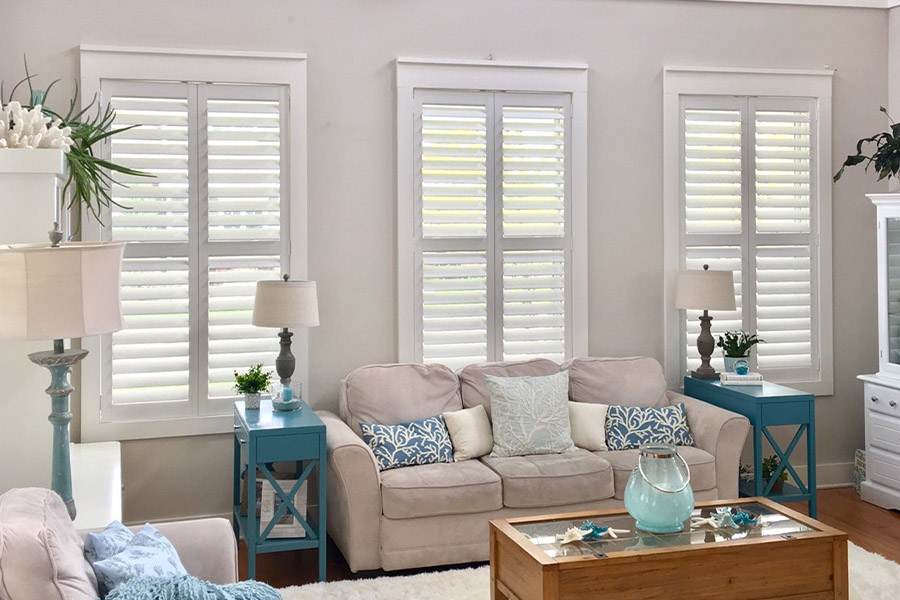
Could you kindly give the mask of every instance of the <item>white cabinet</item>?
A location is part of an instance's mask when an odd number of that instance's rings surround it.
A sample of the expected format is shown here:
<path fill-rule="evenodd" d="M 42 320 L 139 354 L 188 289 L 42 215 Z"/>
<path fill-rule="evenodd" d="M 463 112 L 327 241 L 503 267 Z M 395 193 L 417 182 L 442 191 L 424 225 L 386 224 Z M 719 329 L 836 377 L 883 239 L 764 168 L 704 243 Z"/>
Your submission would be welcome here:
<path fill-rule="evenodd" d="M 879 345 L 879 370 L 877 374 L 859 376 L 865 382 L 866 478 L 861 487 L 861 495 L 864 500 L 885 508 L 900 509 L 900 193 L 868 195 L 877 208 L 878 335 Z"/>

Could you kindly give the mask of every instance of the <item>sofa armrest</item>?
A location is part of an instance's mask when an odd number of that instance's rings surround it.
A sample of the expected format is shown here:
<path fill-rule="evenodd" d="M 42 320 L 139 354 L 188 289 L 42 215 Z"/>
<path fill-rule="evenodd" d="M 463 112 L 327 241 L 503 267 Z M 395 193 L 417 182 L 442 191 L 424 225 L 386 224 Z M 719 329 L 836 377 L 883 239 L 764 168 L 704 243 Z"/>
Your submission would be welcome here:
<path fill-rule="evenodd" d="M 716 459 L 716 486 L 719 499 L 738 498 L 738 490 L 740 459 L 750 426 L 747 418 L 694 398 L 667 390 L 666 395 L 670 405 L 684 404 L 690 430 L 696 446 L 712 454 Z"/>
<path fill-rule="evenodd" d="M 205 518 L 203 519 L 157 523 L 153 524 L 174 546 L 183 565 L 189 574 L 216 584 L 227 584 L 236 582 L 238 578 L 237 544 L 231 523 L 225 518 Z M 78 532 L 83 538 L 89 533 L 98 533 L 103 530 L 82 530 Z M 141 527 L 130 527 L 135 532 Z"/>
<path fill-rule="evenodd" d="M 381 481 L 375 457 L 368 445 L 342 420 L 336 414 L 326 411 L 315 412 L 326 425 L 327 459 L 327 526 L 329 534 L 340 549 L 353 572 L 380 568 L 380 526 L 382 514 Z"/>

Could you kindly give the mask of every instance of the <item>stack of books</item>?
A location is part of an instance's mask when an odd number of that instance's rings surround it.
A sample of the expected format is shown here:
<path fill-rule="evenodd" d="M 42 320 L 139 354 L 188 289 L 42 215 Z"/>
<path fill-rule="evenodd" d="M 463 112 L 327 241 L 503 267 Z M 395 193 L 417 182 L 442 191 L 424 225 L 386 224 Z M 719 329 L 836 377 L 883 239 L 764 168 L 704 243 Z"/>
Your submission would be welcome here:
<path fill-rule="evenodd" d="M 720 372 L 720 380 L 723 385 L 762 385 L 763 381 L 763 376 L 759 373 L 749 373 L 742 375 L 730 372 Z"/>

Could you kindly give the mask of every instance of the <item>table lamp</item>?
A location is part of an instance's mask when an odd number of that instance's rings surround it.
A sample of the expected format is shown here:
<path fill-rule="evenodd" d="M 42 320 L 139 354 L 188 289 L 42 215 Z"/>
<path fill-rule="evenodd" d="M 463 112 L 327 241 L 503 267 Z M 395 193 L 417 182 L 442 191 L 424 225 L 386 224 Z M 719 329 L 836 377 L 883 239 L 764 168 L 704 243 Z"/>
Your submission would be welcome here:
<path fill-rule="evenodd" d="M 53 429 L 51 489 L 61 496 L 72 519 L 77 515 L 72 492 L 69 450 L 70 394 L 73 389 L 69 382 L 70 369 L 88 354 L 87 349 L 64 349 L 64 340 L 111 333 L 123 327 L 120 300 L 120 280 L 124 243 L 98 242 L 80 242 L 60 244 L 62 234 L 56 229 L 50 233 L 51 244 L 0 246 L 0 338 L 27 340 L 53 340 L 53 350 L 29 354 L 30 361 L 51 370 L 51 385 L 45 392 L 51 397 L 52 411 L 49 416 Z"/>
<path fill-rule="evenodd" d="M 273 400 L 273 409 L 278 410 L 294 410 L 300 407 L 300 398 L 294 399 L 291 386 L 291 377 L 294 373 L 296 362 L 291 350 L 291 340 L 293 333 L 288 329 L 302 327 L 314 327 L 319 325 L 316 286 L 316 281 L 291 281 L 288 275 L 284 275 L 283 280 L 269 280 L 257 282 L 252 321 L 253 325 L 261 327 L 276 327 L 282 330 L 277 334 L 280 339 L 280 352 L 276 359 L 276 370 L 283 388 L 281 397 Z"/>
<path fill-rule="evenodd" d="M 704 310 L 700 317 L 701 331 L 697 339 L 697 348 L 701 357 L 701 366 L 690 373 L 693 377 L 703 379 L 714 379 L 719 375 L 710 364 L 710 357 L 715 347 L 715 341 L 711 333 L 711 325 L 712 317 L 708 315 L 708 310 L 732 310 L 736 308 L 734 289 L 733 272 L 709 270 L 709 265 L 703 264 L 703 270 L 683 270 L 679 273 L 675 297 L 675 307 L 681 309 L 691 309 Z"/>

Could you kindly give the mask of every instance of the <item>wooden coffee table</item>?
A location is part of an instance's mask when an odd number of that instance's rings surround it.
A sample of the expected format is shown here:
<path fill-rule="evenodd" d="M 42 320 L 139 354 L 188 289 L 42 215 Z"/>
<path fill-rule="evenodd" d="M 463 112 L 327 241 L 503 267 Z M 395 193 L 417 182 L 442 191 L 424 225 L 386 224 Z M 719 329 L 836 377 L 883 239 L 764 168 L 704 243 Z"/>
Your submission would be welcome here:
<path fill-rule="evenodd" d="M 739 509 L 757 516 L 757 524 L 736 529 L 715 527 L 708 524 L 691 528 L 689 520 L 683 532 L 671 534 L 653 534 L 634 529 L 634 520 L 623 510 L 596 511 L 499 520 L 490 522 L 490 559 L 492 600 L 558 600 L 569 599 L 638 600 L 689 598 L 693 600 L 752 600 L 775 599 L 800 600 L 848 600 L 847 534 L 764 498 L 745 499 L 697 503 L 693 517 L 708 517 L 718 509 Z M 571 527 L 579 526 L 588 518 L 597 525 L 630 530 L 614 539 L 563 544 L 556 537 Z"/>

